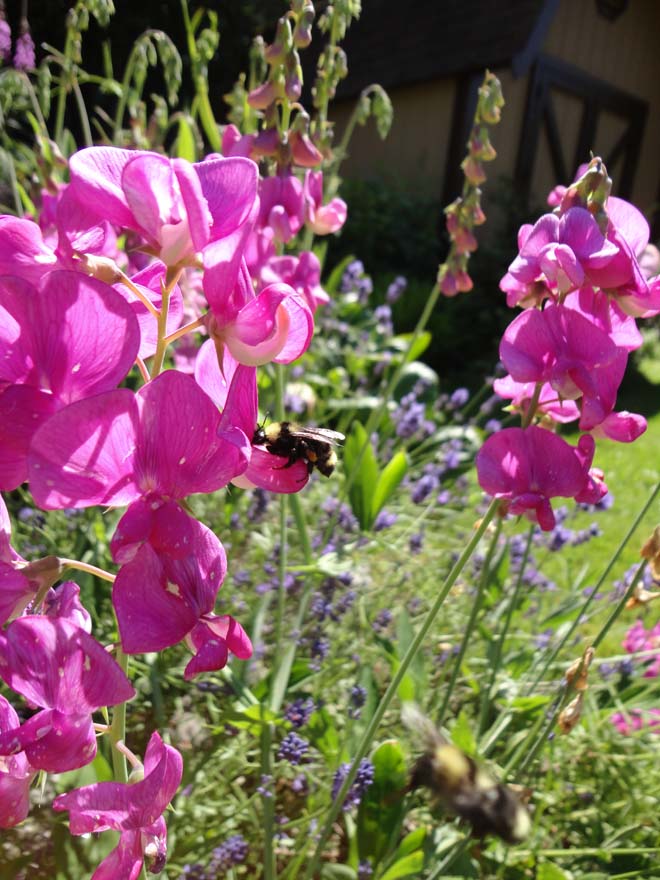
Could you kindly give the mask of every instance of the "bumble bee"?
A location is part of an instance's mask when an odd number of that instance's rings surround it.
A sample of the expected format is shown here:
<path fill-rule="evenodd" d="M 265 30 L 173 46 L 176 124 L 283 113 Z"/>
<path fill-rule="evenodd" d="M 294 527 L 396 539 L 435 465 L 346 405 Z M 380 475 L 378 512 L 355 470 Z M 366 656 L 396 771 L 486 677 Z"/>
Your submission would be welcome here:
<path fill-rule="evenodd" d="M 251 442 L 255 445 L 264 445 L 270 454 L 288 458 L 285 468 L 301 460 L 305 461 L 310 475 L 315 467 L 326 477 L 330 477 L 337 463 L 337 456 L 332 446 L 346 439 L 343 434 L 328 429 L 300 426 L 291 422 L 273 422 L 267 426 L 257 426 Z"/>
<path fill-rule="evenodd" d="M 424 740 L 426 750 L 416 761 L 412 768 L 408 788 L 409 792 L 424 785 L 430 789 L 450 812 L 470 825 L 472 835 L 480 839 L 492 833 L 511 845 L 525 839 L 530 829 L 531 821 L 527 810 L 508 786 L 498 781 L 459 748 L 449 742 L 415 706 L 406 705 L 402 714 L 403 720 L 407 727 Z"/>

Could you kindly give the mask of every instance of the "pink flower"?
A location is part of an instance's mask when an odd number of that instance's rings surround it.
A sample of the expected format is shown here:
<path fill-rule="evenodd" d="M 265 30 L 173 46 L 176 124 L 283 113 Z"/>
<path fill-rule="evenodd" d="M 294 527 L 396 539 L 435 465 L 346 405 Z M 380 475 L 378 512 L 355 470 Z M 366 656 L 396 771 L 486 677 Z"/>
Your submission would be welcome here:
<path fill-rule="evenodd" d="M 543 215 L 533 227 L 522 227 L 519 238 L 520 248 L 519 255 L 509 267 L 509 274 L 520 284 L 529 285 L 544 279 L 554 288 L 563 293 L 579 288 L 588 280 L 599 285 L 592 274 L 597 270 L 603 270 L 600 277 L 607 278 L 607 268 L 619 251 L 618 246 L 604 237 L 592 215 L 584 208 L 571 208 L 560 218 L 553 214 Z"/>
<path fill-rule="evenodd" d="M 562 399 L 549 383 L 544 383 L 541 389 L 536 410 L 537 413 L 550 416 L 556 423 L 568 423 L 579 418 L 579 410 L 574 401 Z M 508 374 L 507 376 L 494 381 L 493 388 L 496 394 L 505 399 L 510 399 L 512 406 L 519 410 L 524 416 L 528 412 L 530 403 L 534 394 L 536 386 L 536 382 L 517 382 Z"/>
<path fill-rule="evenodd" d="M 239 366 L 228 351 L 223 350 L 222 370 L 219 365 L 216 347 L 212 340 L 208 340 L 200 349 L 195 366 L 195 379 L 221 410 L 225 408 L 229 389 L 234 382 L 240 382 L 242 406 L 240 411 L 235 410 L 236 423 L 252 440 L 257 424 L 258 414 L 256 370 Z M 260 488 L 279 493 L 297 492 L 305 486 L 310 477 L 304 460 L 289 466 L 286 458 L 273 455 L 257 446 L 252 446 L 250 462 L 244 473 L 233 479 L 233 483 L 243 488 Z"/>
<path fill-rule="evenodd" d="M 505 509 L 513 515 L 523 514 L 547 531 L 555 527 L 555 519 L 549 500 L 555 497 L 576 497 L 588 487 L 589 471 L 595 448 L 594 440 L 588 435 L 581 436 L 577 448 L 571 446 L 556 434 L 535 426 L 524 428 L 508 428 L 490 436 L 477 454 L 476 463 L 479 484 L 486 493 L 506 501 Z"/>
<path fill-rule="evenodd" d="M 116 387 L 124 378 L 135 361 L 139 343 L 138 323 L 130 307 L 110 286 L 75 272 L 60 271 L 49 274 L 38 290 L 20 278 L 5 277 L 0 282 L 0 456 L 0 488 L 8 490 L 15 488 L 27 479 L 27 455 L 33 434 L 48 417 L 68 404 Z"/>
<path fill-rule="evenodd" d="M 321 286 L 320 281 L 321 267 L 318 259 L 314 253 L 305 251 L 296 256 L 290 255 L 278 257 L 271 257 L 263 266 L 259 274 L 260 285 L 262 289 L 270 284 L 277 283 L 287 284 L 294 289 L 299 296 L 305 300 L 313 314 L 320 305 L 326 305 L 329 301 L 329 296 Z"/>
<path fill-rule="evenodd" d="M 208 493 L 224 486 L 247 467 L 251 448 L 249 439 L 232 421 L 234 408 L 240 405 L 239 395 L 230 393 L 223 416 L 191 376 L 170 370 L 146 384 L 135 394 L 127 389 L 120 389 L 80 401 L 55 414 L 34 437 L 29 461 L 31 490 L 39 506 L 46 509 L 100 505 L 123 506 L 150 494 L 176 499 L 198 492 Z"/>
<path fill-rule="evenodd" d="M 237 622 L 230 616 L 218 617 L 212 613 L 218 591 L 226 574 L 226 555 L 221 543 L 211 531 L 187 514 L 176 503 L 151 496 L 133 503 L 121 519 L 111 542 L 112 557 L 121 567 L 113 586 L 113 599 L 123 650 L 129 654 L 160 651 L 185 639 L 195 655 L 186 667 L 185 678 L 190 679 L 200 672 L 221 669 L 226 663 L 230 652 L 245 660 L 253 653 L 250 640 Z"/>
<path fill-rule="evenodd" d="M 36 772 L 30 765 L 24 753 L 19 753 L 0 759 L 0 828 L 8 828 L 16 826 L 25 819 L 29 811 L 29 789 Z M 4 697 L 0 695 L 0 737 L 8 730 L 15 730 L 20 724 L 18 716 L 14 709 Z"/>
<path fill-rule="evenodd" d="M 627 360 L 627 351 L 617 346 L 611 337 L 575 309 L 549 304 L 544 310 L 528 309 L 519 314 L 506 330 L 500 345 L 500 358 L 515 381 L 549 383 L 564 399 L 582 399 L 580 430 L 590 430 L 596 427 L 612 412 Z"/>
<path fill-rule="evenodd" d="M 634 732 L 642 730 L 645 726 L 653 732 L 660 733 L 660 708 L 653 708 L 646 710 L 635 708 L 626 713 L 620 712 L 614 713 L 610 718 L 611 722 L 622 735 L 629 735 Z"/>
<path fill-rule="evenodd" d="M 55 811 L 70 811 L 70 832 L 75 835 L 91 834 L 111 829 L 121 832 L 118 845 L 94 872 L 92 880 L 137 880 L 144 862 L 149 872 L 158 873 L 165 867 L 167 830 L 162 814 L 172 799 L 181 781 L 183 766 L 181 757 L 177 750 L 164 744 L 158 733 L 154 732 L 149 741 L 144 760 L 144 779 L 133 783 L 101 782 L 58 796 L 53 803 Z"/>
<path fill-rule="evenodd" d="M 273 361 L 277 363 L 289 363 L 301 356 L 310 344 L 314 328 L 313 315 L 307 303 L 289 285 L 281 283 L 270 284 L 255 295 L 245 260 L 242 256 L 244 236 L 242 232 L 208 246 L 204 256 L 205 264 L 204 289 L 212 313 L 207 323 L 207 328 L 214 339 L 226 346 L 237 361 L 248 366 L 257 366 Z"/>
<path fill-rule="evenodd" d="M 95 639 L 70 619 L 40 615 L 23 617 L 13 621 L 0 636 L 0 675 L 6 684 L 42 710 L 21 725 L 6 729 L 0 735 L 0 755 L 14 755 L 22 751 L 33 768 L 62 773 L 83 766 L 93 760 L 96 753 L 96 740 L 91 715 L 102 707 L 122 703 L 134 696 L 135 691 L 119 666 Z"/>
<path fill-rule="evenodd" d="M 79 199 L 95 205 L 99 215 L 120 227 L 136 230 L 167 266 L 195 263 L 197 255 L 211 242 L 231 234 L 248 221 L 255 207 L 257 191 L 257 168 L 253 162 L 243 158 L 217 159 L 193 165 L 181 159 L 170 159 L 159 154 L 108 147 L 90 147 L 76 153 L 70 158 L 71 186 Z"/>
<path fill-rule="evenodd" d="M 347 215 L 347 205 L 341 198 L 333 198 L 328 204 L 323 205 L 323 172 L 307 171 L 304 179 L 305 223 L 316 235 L 324 235 L 338 231 L 344 225 Z"/>
<path fill-rule="evenodd" d="M 658 649 L 657 655 L 639 659 L 646 667 L 643 677 L 652 678 L 660 676 L 660 623 L 647 630 L 640 619 L 627 631 L 622 644 L 625 650 L 629 653 L 649 652 Z"/>
<path fill-rule="evenodd" d="M 259 191 L 260 205 L 258 219 L 259 228 L 269 227 L 273 230 L 277 241 L 287 243 L 303 226 L 305 205 L 303 186 L 297 178 L 290 174 L 281 174 L 261 180 Z"/>

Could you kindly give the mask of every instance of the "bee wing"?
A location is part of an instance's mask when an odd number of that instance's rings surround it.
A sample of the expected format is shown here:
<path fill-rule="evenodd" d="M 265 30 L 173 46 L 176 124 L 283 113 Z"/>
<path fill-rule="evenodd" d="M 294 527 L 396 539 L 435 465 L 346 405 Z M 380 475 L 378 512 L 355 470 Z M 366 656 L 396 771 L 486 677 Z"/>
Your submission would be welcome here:
<path fill-rule="evenodd" d="M 295 437 L 313 439 L 332 444 L 343 442 L 346 438 L 342 433 L 322 428 L 294 426 L 290 430 L 290 434 Z"/>
<path fill-rule="evenodd" d="M 402 707 L 401 716 L 402 722 L 414 736 L 418 739 L 425 749 L 433 749 L 441 745 L 445 745 L 449 742 L 440 732 L 429 718 L 423 714 L 415 702 L 404 702 Z"/>

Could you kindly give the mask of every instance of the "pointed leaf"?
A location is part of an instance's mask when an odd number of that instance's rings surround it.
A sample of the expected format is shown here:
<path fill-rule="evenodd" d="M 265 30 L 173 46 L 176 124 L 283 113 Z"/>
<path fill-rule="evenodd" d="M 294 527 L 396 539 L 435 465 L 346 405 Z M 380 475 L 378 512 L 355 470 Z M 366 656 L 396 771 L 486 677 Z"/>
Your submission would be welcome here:
<path fill-rule="evenodd" d="M 408 461 L 405 452 L 399 451 L 392 458 L 380 474 L 377 481 L 372 499 L 371 515 L 373 521 L 394 493 L 406 474 L 408 467 Z"/>
<path fill-rule="evenodd" d="M 356 474 L 349 493 L 349 500 L 353 511 L 363 529 L 371 528 L 374 518 L 372 500 L 375 486 L 378 480 L 378 467 L 375 454 L 370 441 L 366 434 L 364 427 L 357 420 L 353 424 L 344 448 L 344 463 L 346 475 Z"/>

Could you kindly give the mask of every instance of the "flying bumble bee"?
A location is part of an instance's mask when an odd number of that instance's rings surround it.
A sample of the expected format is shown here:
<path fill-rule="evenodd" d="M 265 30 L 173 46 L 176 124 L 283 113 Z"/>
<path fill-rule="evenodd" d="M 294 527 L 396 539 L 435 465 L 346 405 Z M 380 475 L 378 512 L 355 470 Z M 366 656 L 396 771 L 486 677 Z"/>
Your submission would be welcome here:
<path fill-rule="evenodd" d="M 263 445 L 271 454 L 287 458 L 287 462 L 283 467 L 289 467 L 301 460 L 305 462 L 309 473 L 316 468 L 326 477 L 331 477 L 337 462 L 337 456 L 333 447 L 345 439 L 344 435 L 336 431 L 320 428 L 301 426 L 291 422 L 285 421 L 272 423 L 267 426 L 257 426 L 251 442 L 255 445 Z"/>
<path fill-rule="evenodd" d="M 459 748 L 449 742 L 423 714 L 413 704 L 405 704 L 402 714 L 402 719 L 405 725 L 424 742 L 425 752 L 417 759 L 412 768 L 408 788 L 409 792 L 423 786 L 429 788 L 449 811 L 470 825 L 472 835 L 480 839 L 491 833 L 512 844 L 519 843 L 528 835 L 531 823 L 528 811 L 509 786 L 498 781 Z"/>

